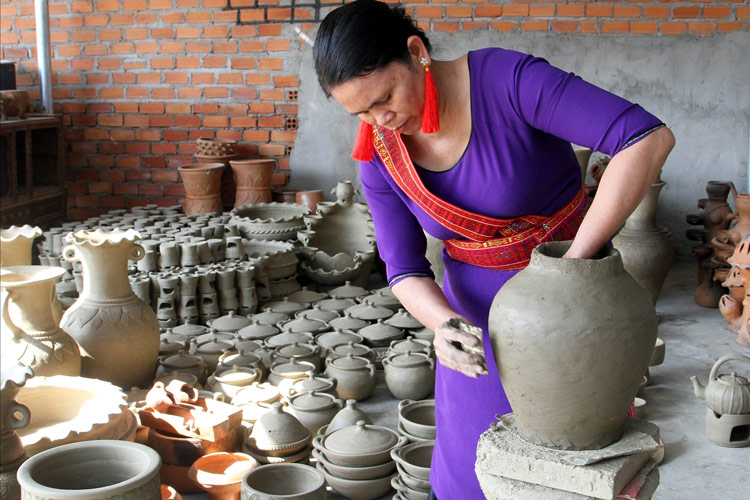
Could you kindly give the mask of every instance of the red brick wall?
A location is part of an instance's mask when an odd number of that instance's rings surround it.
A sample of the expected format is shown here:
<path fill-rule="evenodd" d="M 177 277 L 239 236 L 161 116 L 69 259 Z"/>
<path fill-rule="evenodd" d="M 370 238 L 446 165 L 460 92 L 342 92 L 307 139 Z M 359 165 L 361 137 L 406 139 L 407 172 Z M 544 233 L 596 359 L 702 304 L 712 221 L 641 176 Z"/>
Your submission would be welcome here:
<path fill-rule="evenodd" d="M 79 219 L 111 209 L 153 203 L 168 205 L 177 203 L 183 193 L 176 167 L 191 162 L 196 137 L 216 136 L 240 141 L 244 155 L 276 158 L 280 173 L 289 169 L 288 157 L 296 137 L 299 86 L 297 72 L 286 56 L 301 50 L 297 38 L 283 35 L 282 27 L 292 23 L 303 32 L 310 31 L 329 9 L 343 3 L 339 0 L 49 0 L 55 109 L 63 114 L 67 141 L 68 217 Z M 425 30 L 454 32 L 478 30 L 515 31 L 549 31 L 558 33 L 617 34 L 642 36 L 693 35 L 747 31 L 750 11 L 747 0 L 508 0 L 488 2 L 481 0 L 418 0 L 404 3 Z M 34 0 L 0 0 L 0 57 L 18 60 L 18 88 L 27 88 L 37 100 Z"/>

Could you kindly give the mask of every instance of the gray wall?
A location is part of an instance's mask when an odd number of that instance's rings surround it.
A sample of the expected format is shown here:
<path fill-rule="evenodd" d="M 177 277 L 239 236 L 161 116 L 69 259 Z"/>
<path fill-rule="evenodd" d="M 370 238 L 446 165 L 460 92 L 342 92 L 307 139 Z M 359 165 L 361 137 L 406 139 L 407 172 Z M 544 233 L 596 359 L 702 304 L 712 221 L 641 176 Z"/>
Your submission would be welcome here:
<path fill-rule="evenodd" d="M 550 63 L 639 104 L 662 119 L 674 132 L 677 143 L 664 168 L 662 178 L 668 183 L 660 196 L 659 223 L 672 231 L 679 259 L 690 259 L 690 242 L 684 236 L 686 228 L 685 214 L 695 212 L 697 200 L 705 195 L 704 187 L 707 180 L 729 180 L 735 183 L 739 192 L 748 192 L 748 158 L 750 139 L 750 35 L 739 33 L 730 35 L 693 37 L 557 35 L 546 33 L 503 34 L 495 32 L 474 32 L 456 34 L 430 33 L 436 59 L 451 59 L 473 49 L 495 46 L 518 50 L 546 58 Z M 328 101 L 318 86 L 313 67 L 310 41 L 302 40 L 297 59 L 286 63 L 298 65 L 300 74 L 299 133 L 291 158 L 292 178 L 290 186 L 330 190 L 338 180 L 350 179 L 359 186 L 358 165 L 349 157 L 359 120 L 350 116 L 333 100 Z"/>

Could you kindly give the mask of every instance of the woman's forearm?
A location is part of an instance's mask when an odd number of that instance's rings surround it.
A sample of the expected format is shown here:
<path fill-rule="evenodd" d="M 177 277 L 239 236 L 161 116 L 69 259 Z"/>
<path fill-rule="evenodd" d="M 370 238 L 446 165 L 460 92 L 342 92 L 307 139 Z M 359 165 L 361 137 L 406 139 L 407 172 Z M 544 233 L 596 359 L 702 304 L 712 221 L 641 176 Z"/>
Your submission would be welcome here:
<path fill-rule="evenodd" d="M 432 278 L 422 277 L 408 277 L 393 285 L 392 291 L 407 310 L 422 324 L 433 331 L 439 326 L 457 314 L 448 302 L 439 286 Z"/>
<path fill-rule="evenodd" d="M 571 246 L 565 256 L 572 258 L 589 258 L 596 254 L 612 237 L 638 205 L 658 177 L 659 173 L 675 143 L 674 136 L 668 128 L 664 127 L 653 132 L 635 144 L 619 152 L 612 158 L 603 175 L 595 197 L 585 217 Z"/>

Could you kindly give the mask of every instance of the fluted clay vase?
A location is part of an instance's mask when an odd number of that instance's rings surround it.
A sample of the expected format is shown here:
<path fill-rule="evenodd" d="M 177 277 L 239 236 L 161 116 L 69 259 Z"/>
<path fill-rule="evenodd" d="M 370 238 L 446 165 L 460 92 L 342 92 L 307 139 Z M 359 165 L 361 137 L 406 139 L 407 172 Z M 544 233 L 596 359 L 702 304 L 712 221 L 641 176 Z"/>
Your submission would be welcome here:
<path fill-rule="evenodd" d="M 64 314 L 61 325 L 79 344 L 82 356 L 81 376 L 106 380 L 125 389 L 136 387 L 146 388 L 151 385 L 156 367 L 159 347 L 159 327 L 156 315 L 150 306 L 136 296 L 130 286 L 127 269 L 128 260 L 140 260 L 146 252 L 137 242 L 141 238 L 132 228 L 125 231 L 116 229 L 112 231 L 98 230 L 93 232 L 83 231 L 68 234 L 64 240 L 70 244 L 63 249 L 63 257 L 70 262 L 81 262 L 83 269 L 83 288 L 78 299 Z"/>
<path fill-rule="evenodd" d="M 229 162 L 234 173 L 234 179 L 236 186 L 236 194 L 234 204 L 234 208 L 246 205 L 261 203 L 268 203 L 272 202 L 271 181 L 275 166 L 274 160 L 268 159 L 248 159 L 246 160 L 233 160 Z"/>
<path fill-rule="evenodd" d="M 670 238 L 671 233 L 667 229 L 656 225 L 656 216 L 659 194 L 666 183 L 662 181 L 652 185 L 645 197 L 626 221 L 624 227 L 613 239 L 613 246 L 619 250 L 624 267 L 647 292 L 655 304 L 674 259 L 675 248 Z"/>
<path fill-rule="evenodd" d="M 14 226 L 0 230 L 0 267 L 17 266 L 26 266 L 31 265 L 32 245 L 35 238 L 41 236 L 42 230 L 38 227 L 33 227 L 29 225 L 19 226 Z"/>
<path fill-rule="evenodd" d="M 489 313 L 489 332 L 495 359 L 520 433 L 528 441 L 544 446 L 561 449 L 601 449 L 621 437 L 626 416 L 648 366 L 655 345 L 658 323 L 653 303 L 637 282 L 625 271 L 618 250 L 606 247 L 593 259 L 562 259 L 571 242 L 548 242 L 534 249 L 528 266 L 508 281 L 496 295 Z"/>
<path fill-rule="evenodd" d="M 55 280 L 61 277 L 65 272 L 64 268 L 45 266 L 12 266 L 0 269 L 0 286 L 2 286 L 2 350 L 4 356 L 9 356 L 12 351 L 12 357 L 32 369 L 37 376 L 67 375 L 79 376 L 81 371 L 81 357 L 77 343 L 71 336 L 58 326 L 59 318 L 53 302 L 55 294 Z"/>
<path fill-rule="evenodd" d="M 223 163 L 200 163 L 182 166 L 178 168 L 186 194 L 186 199 L 184 207 L 185 215 L 199 215 L 222 212 L 221 181 L 225 167 Z"/>

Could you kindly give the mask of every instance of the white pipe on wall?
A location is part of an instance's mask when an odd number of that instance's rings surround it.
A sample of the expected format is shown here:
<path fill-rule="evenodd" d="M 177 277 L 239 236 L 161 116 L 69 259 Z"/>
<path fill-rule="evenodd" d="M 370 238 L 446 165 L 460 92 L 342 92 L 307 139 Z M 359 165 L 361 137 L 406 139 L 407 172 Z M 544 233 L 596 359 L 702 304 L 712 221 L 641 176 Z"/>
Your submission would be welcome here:
<path fill-rule="evenodd" d="M 51 60 L 49 18 L 48 0 L 34 0 L 35 10 L 36 38 L 37 62 L 40 88 L 41 106 L 41 112 L 45 114 L 53 114 L 53 106 L 51 76 Z"/>

